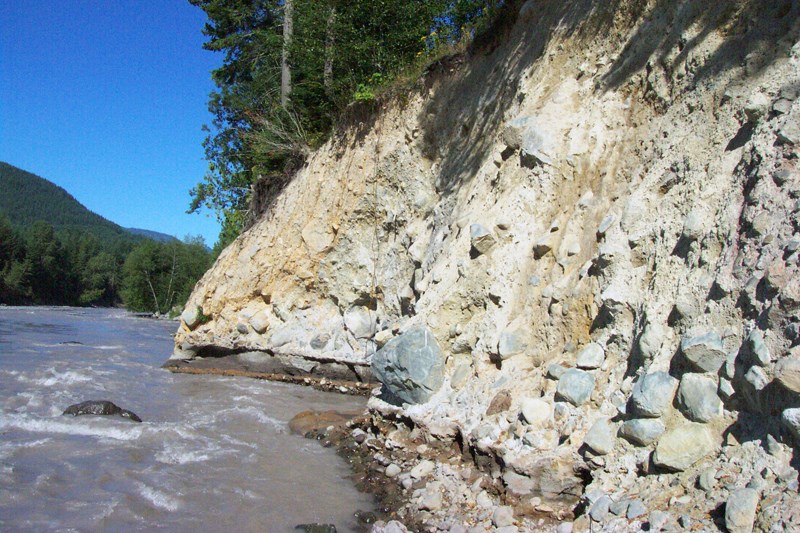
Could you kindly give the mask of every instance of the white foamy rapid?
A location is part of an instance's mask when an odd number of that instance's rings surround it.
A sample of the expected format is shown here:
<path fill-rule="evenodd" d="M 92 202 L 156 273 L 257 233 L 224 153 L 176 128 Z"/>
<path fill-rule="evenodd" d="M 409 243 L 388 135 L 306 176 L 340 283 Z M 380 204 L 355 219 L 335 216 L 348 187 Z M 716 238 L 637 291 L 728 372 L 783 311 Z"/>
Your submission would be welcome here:
<path fill-rule="evenodd" d="M 281 384 L 226 377 L 175 375 L 159 368 L 171 350 L 174 323 L 132 318 L 119 311 L 45 308 L 0 308 L 0 520 L 0 530 L 220 530 L 288 532 L 301 523 L 334 523 L 340 532 L 354 528 L 353 511 L 372 508 L 371 499 L 358 493 L 346 480 L 348 468 L 332 451 L 289 433 L 288 419 L 306 409 L 353 411 L 363 407 L 363 401 Z M 61 414 L 71 403 L 106 399 L 141 416 L 142 424 L 117 416 L 73 416 Z"/>
<path fill-rule="evenodd" d="M 142 435 L 142 428 L 137 426 L 123 427 L 126 422 L 122 419 L 118 422 L 109 424 L 107 420 L 97 420 L 98 417 L 63 417 L 59 419 L 49 418 L 38 418 L 27 415 L 10 415 L 2 414 L 0 418 L 0 430 L 14 429 L 37 434 L 57 434 L 107 438 L 126 441 L 137 439 Z"/>

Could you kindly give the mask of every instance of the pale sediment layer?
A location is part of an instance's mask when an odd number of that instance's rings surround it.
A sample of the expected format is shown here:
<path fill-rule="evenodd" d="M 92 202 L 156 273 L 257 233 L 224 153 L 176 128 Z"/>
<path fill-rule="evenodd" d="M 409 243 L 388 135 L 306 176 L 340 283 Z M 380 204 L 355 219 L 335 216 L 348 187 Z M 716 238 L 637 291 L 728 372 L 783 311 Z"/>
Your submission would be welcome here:
<path fill-rule="evenodd" d="M 561 522 L 560 529 L 629 530 L 648 524 L 651 529 L 795 530 L 800 527 L 797 470 L 800 429 L 800 170 L 797 165 L 800 142 L 800 6 L 796 1 L 538 1 L 530 0 L 495 34 L 496 40 L 465 59 L 443 61 L 406 97 L 387 103 L 376 117 L 341 128 L 267 208 L 257 223 L 226 249 L 192 294 L 176 339 L 175 359 L 190 359 L 214 350 L 260 352 L 283 358 L 309 374 L 338 370 L 368 381 L 374 352 L 387 390 L 369 401 L 372 413 L 395 429 L 369 430 L 396 449 L 433 444 L 463 451 L 469 476 L 439 458 L 420 468 L 419 458 L 404 459 L 390 471 L 408 499 L 408 510 L 431 528 L 458 531 L 453 515 L 476 529 L 534 529 Z"/>

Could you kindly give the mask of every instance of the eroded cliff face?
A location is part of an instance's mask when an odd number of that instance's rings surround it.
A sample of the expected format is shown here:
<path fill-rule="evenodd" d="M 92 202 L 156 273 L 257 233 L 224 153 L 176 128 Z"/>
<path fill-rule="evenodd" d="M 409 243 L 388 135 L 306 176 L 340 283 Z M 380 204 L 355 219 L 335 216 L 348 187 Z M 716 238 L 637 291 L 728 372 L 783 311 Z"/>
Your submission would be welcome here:
<path fill-rule="evenodd" d="M 275 363 L 299 371 L 367 381 L 374 350 L 407 330 L 427 328 L 440 345 L 444 382 L 423 403 L 395 406 L 375 396 L 370 407 L 388 417 L 400 415 L 428 434 L 495 458 L 494 482 L 511 498 L 537 497 L 569 509 L 586 489 L 604 494 L 652 494 L 653 500 L 690 495 L 698 469 L 730 460 L 734 443 L 775 442 L 775 453 L 747 462 L 725 492 L 701 497 L 705 513 L 746 484 L 758 465 L 772 470 L 775 502 L 784 502 L 793 442 L 800 430 L 800 355 L 797 351 L 800 301 L 800 276 L 798 272 L 800 175 L 797 159 L 800 139 L 800 53 L 797 2 L 623 1 L 532 1 L 526 2 L 497 45 L 436 67 L 412 93 L 392 101 L 374 118 L 349 125 L 319 150 L 255 225 L 228 248 L 194 290 L 176 340 L 175 359 L 221 351 L 238 352 L 254 365 Z M 437 486 L 449 503 L 468 505 L 462 493 Z M 756 524 L 778 523 L 763 505 Z M 676 472 L 677 483 L 654 473 Z M 197 308 L 211 320 L 200 324 Z"/>

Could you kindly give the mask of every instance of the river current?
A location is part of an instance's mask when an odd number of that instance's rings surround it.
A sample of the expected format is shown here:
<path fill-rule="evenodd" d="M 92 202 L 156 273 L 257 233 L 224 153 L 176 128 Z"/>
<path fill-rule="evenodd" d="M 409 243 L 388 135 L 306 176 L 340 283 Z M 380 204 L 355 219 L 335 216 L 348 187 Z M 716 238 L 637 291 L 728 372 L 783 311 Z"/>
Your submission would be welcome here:
<path fill-rule="evenodd" d="M 373 509 L 372 498 L 355 490 L 348 478 L 349 467 L 334 451 L 289 432 L 288 422 L 295 413 L 308 409 L 358 411 L 364 408 L 364 399 L 325 393 L 298 386 L 243 378 L 173 374 L 159 368 L 171 351 L 176 323 L 137 318 L 119 310 L 97 309 L 0 307 L 0 530 L 7 531 L 292 531 L 298 523 L 334 523 L 339 532 L 356 529 L 353 511 Z M 64 416 L 61 412 L 71 404 L 94 399 L 109 400 L 143 418 L 141 424 L 116 416 Z"/>

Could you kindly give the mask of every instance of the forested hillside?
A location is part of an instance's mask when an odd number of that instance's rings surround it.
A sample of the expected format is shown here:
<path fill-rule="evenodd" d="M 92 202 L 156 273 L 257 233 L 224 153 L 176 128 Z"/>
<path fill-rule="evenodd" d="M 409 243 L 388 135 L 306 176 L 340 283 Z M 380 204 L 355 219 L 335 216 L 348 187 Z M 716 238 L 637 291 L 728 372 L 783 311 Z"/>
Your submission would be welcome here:
<path fill-rule="evenodd" d="M 175 306 L 182 306 L 193 286 L 210 264 L 211 256 L 201 238 L 189 237 L 183 242 L 158 233 L 139 230 L 140 234 L 135 234 L 91 212 L 63 189 L 44 179 L 6 163 L 0 163 L 0 304 L 32 304 L 109 306 L 123 304 L 131 310 L 168 314 Z"/>
<path fill-rule="evenodd" d="M 142 240 L 120 226 L 90 211 L 65 190 L 49 181 L 4 162 L 0 162 L 0 212 L 5 213 L 12 225 L 17 228 L 29 227 L 39 219 L 53 226 L 56 232 L 60 234 L 76 232 L 80 233 L 89 232 L 106 244 L 118 241 L 130 243 Z"/>

